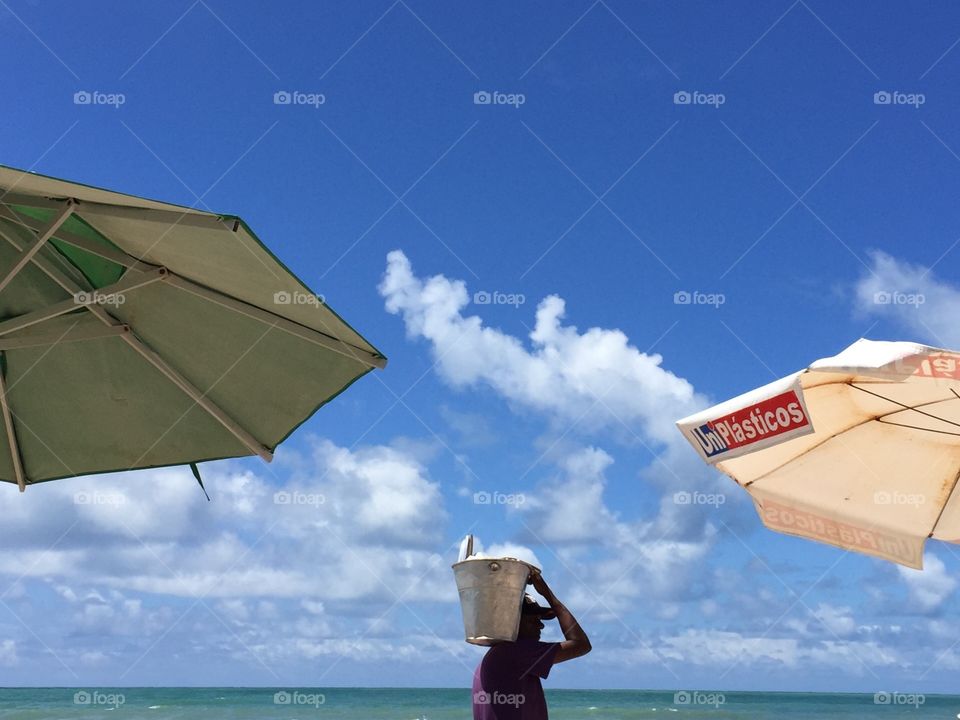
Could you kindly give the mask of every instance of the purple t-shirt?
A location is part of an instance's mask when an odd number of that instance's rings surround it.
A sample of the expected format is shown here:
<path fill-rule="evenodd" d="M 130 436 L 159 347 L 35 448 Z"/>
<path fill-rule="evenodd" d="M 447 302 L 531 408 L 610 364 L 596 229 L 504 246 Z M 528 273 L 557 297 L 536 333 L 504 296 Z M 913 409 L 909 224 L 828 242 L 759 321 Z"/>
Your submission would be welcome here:
<path fill-rule="evenodd" d="M 472 689 L 473 711 L 473 720 L 547 720 L 549 716 L 540 678 L 547 679 L 559 647 L 559 643 L 548 643 L 530 639 L 519 639 L 515 642 L 500 643 L 489 649 L 475 672 Z"/>

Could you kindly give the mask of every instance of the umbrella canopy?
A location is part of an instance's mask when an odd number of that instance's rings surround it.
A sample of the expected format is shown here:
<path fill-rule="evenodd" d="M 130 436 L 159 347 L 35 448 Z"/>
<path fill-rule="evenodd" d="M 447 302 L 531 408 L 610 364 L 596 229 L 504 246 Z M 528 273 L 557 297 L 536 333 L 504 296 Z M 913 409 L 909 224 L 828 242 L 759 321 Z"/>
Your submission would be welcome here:
<path fill-rule="evenodd" d="M 921 569 L 924 542 L 930 537 L 960 543 L 960 493 L 956 492 L 960 463 L 960 353 L 908 342 L 878 342 L 861 339 L 834 357 L 818 360 L 806 369 L 679 421 L 678 427 L 705 461 L 717 467 L 749 492 L 763 522 L 768 528 Z"/>
<path fill-rule="evenodd" d="M 256 454 L 269 462 L 277 445 L 320 407 L 368 371 L 385 366 L 386 359 L 272 255 L 240 217 L 200 211 L 82 185 L 0 166 L 0 474 L 0 480 L 25 485 L 74 475 L 179 464 Z"/>

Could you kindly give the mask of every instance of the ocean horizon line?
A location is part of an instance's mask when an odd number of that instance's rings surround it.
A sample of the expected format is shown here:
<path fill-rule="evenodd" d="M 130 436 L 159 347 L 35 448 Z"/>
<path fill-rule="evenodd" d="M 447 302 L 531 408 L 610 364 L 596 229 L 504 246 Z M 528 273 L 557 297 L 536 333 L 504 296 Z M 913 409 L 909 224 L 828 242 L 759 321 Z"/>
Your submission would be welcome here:
<path fill-rule="evenodd" d="M 81 685 L 26 685 L 8 686 L 0 685 L 0 690 L 79 690 L 93 688 L 103 688 L 133 690 L 141 689 L 148 690 L 244 690 L 301 689 L 305 688 L 347 690 L 415 690 L 419 691 L 434 690 L 461 690 L 468 693 L 472 689 L 467 686 L 399 686 L 319 685 L 302 684 L 290 685 L 273 684 L 259 685 L 123 685 L 88 683 Z M 877 691 L 776 690 L 735 689 L 695 687 L 691 685 L 674 688 L 590 688 L 552 687 L 544 688 L 546 692 L 659 693 L 671 693 L 695 691 L 700 693 L 787 695 L 807 695 L 868 696 L 877 694 Z M 933 692 L 916 693 L 929 697 L 955 698 L 960 697 L 960 693 Z"/>

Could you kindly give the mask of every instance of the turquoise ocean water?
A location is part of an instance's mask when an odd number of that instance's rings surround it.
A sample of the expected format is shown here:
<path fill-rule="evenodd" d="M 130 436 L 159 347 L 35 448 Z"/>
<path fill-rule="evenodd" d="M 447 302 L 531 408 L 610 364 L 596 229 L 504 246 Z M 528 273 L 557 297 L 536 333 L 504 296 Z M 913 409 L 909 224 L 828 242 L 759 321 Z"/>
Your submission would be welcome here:
<path fill-rule="evenodd" d="M 400 689 L 304 688 L 283 690 L 260 688 L 25 688 L 0 690 L 0 718 L 14 720 L 79 719 L 225 720 L 471 720 L 470 691 L 465 689 Z M 960 713 L 960 696 L 891 694 L 881 695 L 731 692 L 720 695 L 708 693 L 678 695 L 664 691 L 547 690 L 551 720 L 614 720 L 651 717 L 762 720 L 795 720 L 821 718 L 924 718 L 955 719 Z"/>

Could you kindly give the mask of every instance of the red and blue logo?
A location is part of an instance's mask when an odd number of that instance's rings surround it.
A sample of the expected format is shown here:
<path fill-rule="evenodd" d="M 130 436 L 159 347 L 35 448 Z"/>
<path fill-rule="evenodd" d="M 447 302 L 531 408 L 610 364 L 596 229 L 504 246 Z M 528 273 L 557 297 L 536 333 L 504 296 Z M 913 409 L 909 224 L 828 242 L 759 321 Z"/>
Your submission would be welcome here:
<path fill-rule="evenodd" d="M 709 421 L 697 427 L 691 428 L 691 434 L 706 457 L 711 458 L 785 434 L 812 425 L 796 389 L 786 392 Z"/>

